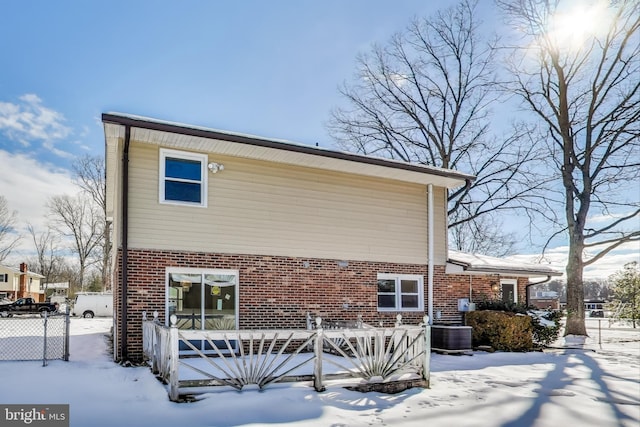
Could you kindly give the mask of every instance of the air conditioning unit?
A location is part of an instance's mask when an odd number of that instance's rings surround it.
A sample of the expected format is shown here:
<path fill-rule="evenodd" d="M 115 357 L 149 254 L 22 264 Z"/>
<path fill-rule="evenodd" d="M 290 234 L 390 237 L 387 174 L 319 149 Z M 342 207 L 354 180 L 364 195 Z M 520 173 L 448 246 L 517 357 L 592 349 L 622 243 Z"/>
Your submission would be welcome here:
<path fill-rule="evenodd" d="M 431 328 L 431 342 L 432 350 L 439 352 L 472 352 L 472 326 L 433 325 Z"/>

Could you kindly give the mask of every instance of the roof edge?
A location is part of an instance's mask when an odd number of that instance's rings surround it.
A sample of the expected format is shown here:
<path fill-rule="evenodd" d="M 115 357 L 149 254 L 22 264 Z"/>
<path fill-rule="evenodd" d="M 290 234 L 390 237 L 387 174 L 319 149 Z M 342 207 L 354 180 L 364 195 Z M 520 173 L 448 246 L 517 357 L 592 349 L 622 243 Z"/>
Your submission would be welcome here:
<path fill-rule="evenodd" d="M 167 122 L 139 116 L 135 116 L 119 113 L 102 113 L 102 122 L 106 124 L 113 124 L 184 135 L 210 139 L 214 139 L 288 151 L 374 165 L 445 177 L 459 180 L 470 181 L 475 180 L 475 176 L 452 170 L 410 163 L 377 157 L 373 157 L 323 148 L 287 142 L 280 140 L 264 138 L 256 136 L 240 134 L 177 123 Z"/>

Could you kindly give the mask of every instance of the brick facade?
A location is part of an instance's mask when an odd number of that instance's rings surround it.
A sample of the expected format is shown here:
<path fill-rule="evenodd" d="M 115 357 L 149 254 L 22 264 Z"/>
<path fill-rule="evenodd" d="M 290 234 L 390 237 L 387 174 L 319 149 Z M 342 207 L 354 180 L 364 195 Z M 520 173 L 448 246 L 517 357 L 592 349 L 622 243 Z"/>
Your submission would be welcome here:
<path fill-rule="evenodd" d="M 425 312 L 402 312 L 404 324 L 419 324 L 427 310 L 427 265 L 350 261 L 346 267 L 338 266 L 338 260 L 269 256 L 130 249 L 128 254 L 127 360 L 138 361 L 142 358 L 142 312 L 158 311 L 161 321 L 165 321 L 166 267 L 239 270 L 239 328 L 247 329 L 306 328 L 306 313 L 332 320 L 356 320 L 360 314 L 366 324 L 390 326 L 395 322 L 397 312 L 377 312 L 377 273 L 420 274 L 424 279 L 424 300 Z M 469 298 L 469 281 L 472 277 L 473 299 L 491 294 L 491 282 L 500 278 L 459 275 L 445 275 L 445 266 L 434 266 L 434 312 L 439 314 L 435 321 L 459 323 L 462 319 L 457 306 L 457 298 Z M 114 295 L 116 338 L 115 344 L 116 360 L 122 360 L 119 337 L 122 324 L 122 311 L 121 296 L 122 279 L 118 271 Z M 524 298 L 524 286 L 517 286 Z"/>

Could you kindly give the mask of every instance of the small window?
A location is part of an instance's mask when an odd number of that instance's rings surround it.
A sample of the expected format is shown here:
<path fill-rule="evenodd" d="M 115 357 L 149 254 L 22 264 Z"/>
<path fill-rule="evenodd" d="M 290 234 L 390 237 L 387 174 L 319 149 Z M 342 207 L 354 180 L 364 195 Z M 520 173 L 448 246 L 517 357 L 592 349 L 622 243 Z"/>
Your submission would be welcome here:
<path fill-rule="evenodd" d="M 378 311 L 422 311 L 424 306 L 423 295 L 423 277 L 419 275 L 408 275 L 378 274 Z"/>
<path fill-rule="evenodd" d="M 8 274 L 0 274 L 0 283 L 7 283 L 8 281 Z"/>
<path fill-rule="evenodd" d="M 160 203 L 183 204 L 197 206 L 206 207 L 207 183 L 206 164 L 208 160 L 207 156 L 203 154 L 183 152 L 164 149 L 160 149 Z"/>

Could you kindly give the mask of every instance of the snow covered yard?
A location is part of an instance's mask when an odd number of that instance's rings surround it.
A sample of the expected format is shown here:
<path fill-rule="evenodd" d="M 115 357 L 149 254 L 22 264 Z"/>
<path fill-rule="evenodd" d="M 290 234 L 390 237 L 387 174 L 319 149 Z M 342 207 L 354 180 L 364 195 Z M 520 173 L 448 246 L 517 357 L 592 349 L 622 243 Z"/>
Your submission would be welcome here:
<path fill-rule="evenodd" d="M 489 353 L 475 352 L 473 356 L 448 356 L 434 354 L 432 358 L 432 389 L 413 389 L 394 395 L 354 392 L 338 387 L 330 387 L 324 393 L 317 393 L 308 385 L 277 385 L 262 392 L 252 389 L 240 391 L 222 389 L 200 396 L 201 400 L 191 403 L 173 403 L 168 400 L 166 388 L 145 368 L 123 368 L 110 361 L 105 335 L 111 326 L 111 319 L 74 319 L 71 324 L 71 362 L 51 361 L 46 368 L 39 362 L 0 362 L 0 378 L 4 386 L 0 390 L 0 404 L 61 403 L 70 404 L 71 426 L 277 426 L 426 426 L 553 426 L 564 425 L 637 427 L 640 423 L 640 331 L 615 324 L 610 330 L 602 320 L 602 350 L 598 344 L 597 320 L 587 319 L 590 337 L 587 350 L 557 350 L 529 353 Z"/>

